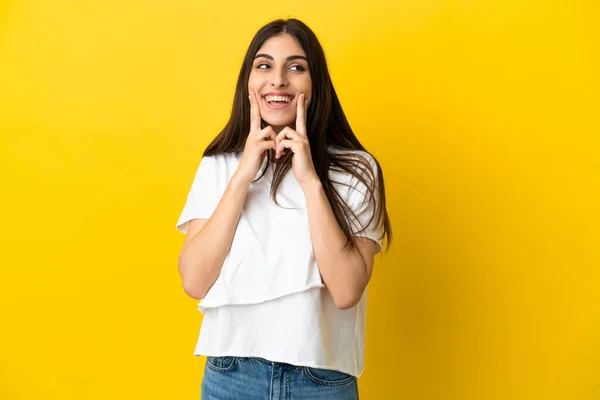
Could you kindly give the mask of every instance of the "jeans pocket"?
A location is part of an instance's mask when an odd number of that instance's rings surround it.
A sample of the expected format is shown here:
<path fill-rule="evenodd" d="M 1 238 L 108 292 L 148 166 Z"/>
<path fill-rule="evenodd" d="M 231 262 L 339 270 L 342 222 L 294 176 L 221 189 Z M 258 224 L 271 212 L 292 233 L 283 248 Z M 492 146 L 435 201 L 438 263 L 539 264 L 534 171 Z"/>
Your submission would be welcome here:
<path fill-rule="evenodd" d="M 206 360 L 206 366 L 214 371 L 219 372 L 227 372 L 232 370 L 235 366 L 237 361 L 237 357 L 227 356 L 222 356 L 216 357 L 212 356 L 208 356 Z"/>
<path fill-rule="evenodd" d="M 342 372 L 333 370 L 309 367 L 304 367 L 303 369 L 308 378 L 314 382 L 320 385 L 331 386 L 335 386 L 344 385 L 353 382 L 355 379 L 355 377 L 349 374 Z"/>

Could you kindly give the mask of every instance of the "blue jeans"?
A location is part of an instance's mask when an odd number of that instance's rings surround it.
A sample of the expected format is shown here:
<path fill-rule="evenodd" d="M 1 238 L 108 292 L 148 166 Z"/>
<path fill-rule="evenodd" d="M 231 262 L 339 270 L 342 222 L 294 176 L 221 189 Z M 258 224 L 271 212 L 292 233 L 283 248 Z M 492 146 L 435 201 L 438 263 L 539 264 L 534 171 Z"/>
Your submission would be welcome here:
<path fill-rule="evenodd" d="M 354 376 L 337 371 L 272 362 L 261 358 L 223 357 L 207 357 L 201 391 L 201 400 L 311 400 L 320 399 L 343 400 L 358 400 L 357 380 Z"/>

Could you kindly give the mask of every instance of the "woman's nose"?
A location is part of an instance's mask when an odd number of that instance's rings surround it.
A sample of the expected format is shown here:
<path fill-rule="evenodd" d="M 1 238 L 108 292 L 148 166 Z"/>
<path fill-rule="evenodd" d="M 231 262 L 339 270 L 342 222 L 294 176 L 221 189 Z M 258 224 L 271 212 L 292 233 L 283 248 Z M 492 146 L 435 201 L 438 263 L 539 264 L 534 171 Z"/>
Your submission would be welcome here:
<path fill-rule="evenodd" d="M 278 71 L 273 71 L 273 75 L 271 81 L 271 85 L 274 87 L 284 87 L 288 84 L 286 75 L 285 70 L 282 70 Z"/>

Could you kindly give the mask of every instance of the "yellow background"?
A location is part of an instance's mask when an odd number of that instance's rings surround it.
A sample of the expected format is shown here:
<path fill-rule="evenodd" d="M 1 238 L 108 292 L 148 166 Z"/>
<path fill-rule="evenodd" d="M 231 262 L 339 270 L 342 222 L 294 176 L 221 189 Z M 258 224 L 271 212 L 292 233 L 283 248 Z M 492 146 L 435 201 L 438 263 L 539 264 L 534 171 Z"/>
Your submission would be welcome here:
<path fill-rule="evenodd" d="M 192 356 L 202 316 L 181 288 L 176 263 L 184 237 L 174 229 L 204 148 L 226 122 L 242 57 L 257 28 L 274 18 L 291 16 L 304 20 L 323 42 L 335 86 L 351 123 L 364 145 L 382 162 L 396 242 L 389 254 L 378 260 L 370 286 L 366 370 L 359 382 L 362 399 L 500 399 L 600 399 L 600 155 L 599 92 L 600 12 L 596 1 L 442 0 L 349 2 L 345 1 L 115 1 L 14 1 L 0 2 L 0 164 L 2 180 L 0 278 L 0 399 L 198 399 L 204 359 Z"/>

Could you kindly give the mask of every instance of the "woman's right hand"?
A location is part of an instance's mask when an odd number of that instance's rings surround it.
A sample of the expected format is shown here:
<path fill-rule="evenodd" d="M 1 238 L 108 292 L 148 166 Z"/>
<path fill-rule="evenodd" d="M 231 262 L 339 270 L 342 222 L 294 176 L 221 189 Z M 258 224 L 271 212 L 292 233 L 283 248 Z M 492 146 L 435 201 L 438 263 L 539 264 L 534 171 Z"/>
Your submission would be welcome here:
<path fill-rule="evenodd" d="M 254 180 L 264 160 L 265 154 L 269 149 L 275 149 L 276 145 L 275 142 L 276 134 L 273 129 L 269 126 L 261 130 L 261 118 L 258 100 L 255 93 L 252 90 L 249 95 L 251 107 L 250 120 L 251 118 L 250 131 L 246 141 L 241 160 L 235 173 L 236 177 L 249 185 Z"/>

